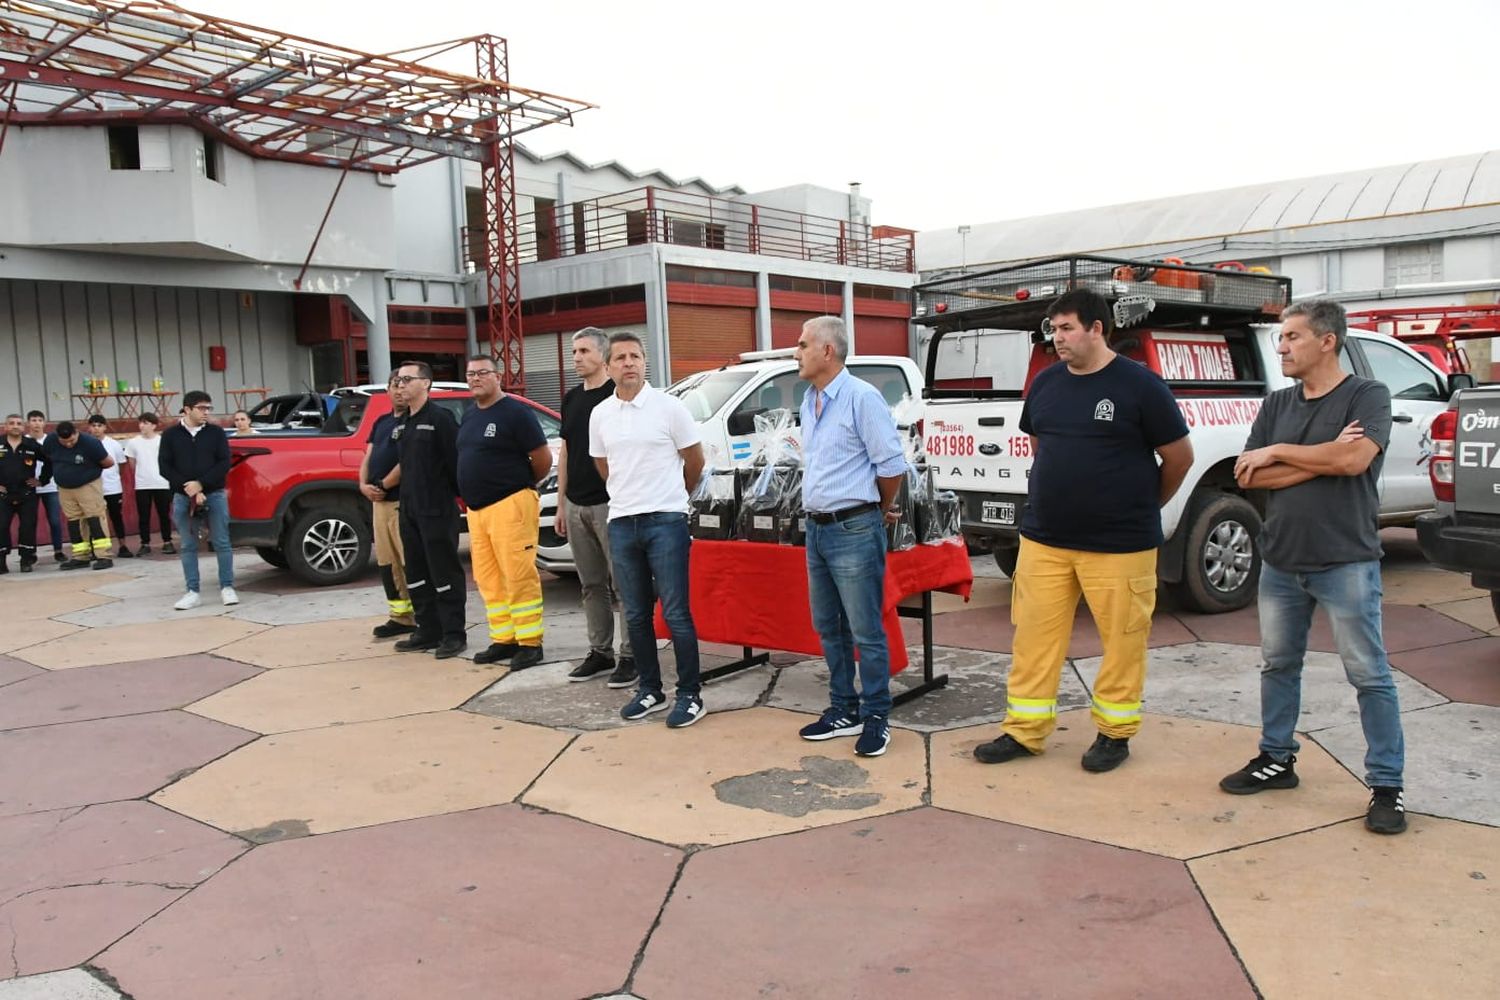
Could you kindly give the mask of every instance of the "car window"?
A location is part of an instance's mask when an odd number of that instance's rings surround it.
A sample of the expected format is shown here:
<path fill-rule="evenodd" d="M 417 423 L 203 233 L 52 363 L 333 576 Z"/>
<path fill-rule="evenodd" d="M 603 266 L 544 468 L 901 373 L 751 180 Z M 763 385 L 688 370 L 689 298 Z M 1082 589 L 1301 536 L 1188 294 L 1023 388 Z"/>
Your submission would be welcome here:
<path fill-rule="evenodd" d="M 370 398 L 358 395 L 351 395 L 340 398 L 338 405 L 322 426 L 322 434 L 327 435 L 347 435 L 357 431 Z"/>
<path fill-rule="evenodd" d="M 1419 361 L 1407 354 L 1395 345 L 1363 338 L 1361 345 L 1374 378 L 1384 383 L 1390 391 L 1393 399 L 1443 401 L 1447 398 L 1438 377 Z"/>
<path fill-rule="evenodd" d="M 535 414 L 541 426 L 544 436 L 549 439 L 560 438 L 561 434 L 560 421 L 545 411 L 534 409 Z"/>
<path fill-rule="evenodd" d="M 809 386 L 807 382 L 801 379 L 796 371 L 788 371 L 775 376 L 753 391 L 737 406 L 734 412 L 739 413 L 756 410 L 788 409 L 794 414 L 799 412 L 803 398 Z"/>
<path fill-rule="evenodd" d="M 875 387 L 879 391 L 889 406 L 894 407 L 901 403 L 902 399 L 912 395 L 911 387 L 908 383 L 905 371 L 900 366 L 890 365 L 861 364 L 857 363 L 849 367 L 851 374 Z"/>
<path fill-rule="evenodd" d="M 436 404 L 451 413 L 457 423 L 462 423 L 464 417 L 473 407 L 473 398 L 443 398 L 431 400 Z"/>
<path fill-rule="evenodd" d="M 703 422 L 713 417 L 739 389 L 743 387 L 754 375 L 754 371 L 730 369 L 712 372 L 677 393 L 695 421 Z"/>

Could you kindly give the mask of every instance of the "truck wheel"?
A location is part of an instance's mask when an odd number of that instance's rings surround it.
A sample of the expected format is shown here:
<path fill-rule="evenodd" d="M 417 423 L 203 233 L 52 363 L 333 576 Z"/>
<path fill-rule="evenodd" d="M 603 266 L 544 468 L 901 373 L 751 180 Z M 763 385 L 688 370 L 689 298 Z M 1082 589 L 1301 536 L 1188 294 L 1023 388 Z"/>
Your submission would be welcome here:
<path fill-rule="evenodd" d="M 1250 604 L 1256 593 L 1262 563 L 1257 541 L 1262 522 L 1254 507 L 1242 497 L 1219 491 L 1207 491 L 1193 500 L 1188 509 L 1188 518 L 1181 527 L 1187 530 L 1182 580 L 1169 588 L 1177 601 L 1187 609 L 1204 613 L 1220 613 L 1240 609 Z"/>
<path fill-rule="evenodd" d="M 287 534 L 283 552 L 291 572 L 299 578 L 314 585 L 322 586 L 346 583 L 362 573 L 368 563 L 372 545 L 372 530 L 352 507 L 329 505 L 304 510 L 294 520 Z"/>
<path fill-rule="evenodd" d="M 288 564 L 286 557 L 280 548 L 268 546 L 256 546 L 256 552 L 267 564 L 280 569 L 286 569 Z"/>
<path fill-rule="evenodd" d="M 997 543 L 993 553 L 997 566 L 1009 577 L 1014 578 L 1018 562 L 1019 546 L 1004 546 Z"/>

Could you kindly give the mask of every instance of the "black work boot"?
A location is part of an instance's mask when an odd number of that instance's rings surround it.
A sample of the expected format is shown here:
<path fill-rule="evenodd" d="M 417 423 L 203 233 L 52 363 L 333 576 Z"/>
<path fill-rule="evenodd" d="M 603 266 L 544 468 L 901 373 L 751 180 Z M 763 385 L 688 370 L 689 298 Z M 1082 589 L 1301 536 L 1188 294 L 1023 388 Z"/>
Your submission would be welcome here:
<path fill-rule="evenodd" d="M 1129 755 L 1129 738 L 1113 738 L 1101 733 L 1097 735 L 1093 744 L 1082 758 L 1082 765 L 1085 770 L 1095 773 L 1102 773 L 1116 769 Z"/>

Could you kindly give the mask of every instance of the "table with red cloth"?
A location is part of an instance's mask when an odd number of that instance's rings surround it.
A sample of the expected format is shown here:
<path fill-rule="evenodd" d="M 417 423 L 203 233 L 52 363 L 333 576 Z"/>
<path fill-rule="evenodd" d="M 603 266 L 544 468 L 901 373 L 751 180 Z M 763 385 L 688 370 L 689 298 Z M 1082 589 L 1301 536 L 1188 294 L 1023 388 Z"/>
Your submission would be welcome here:
<path fill-rule="evenodd" d="M 690 604 L 699 640 L 743 646 L 746 659 L 704 675 L 717 677 L 767 660 L 765 655 L 751 657 L 751 649 L 764 649 L 822 655 L 822 646 L 811 620 L 805 549 L 799 546 L 739 541 L 693 540 L 690 558 Z M 907 697 L 944 684 L 931 676 L 931 592 L 942 591 L 968 598 L 974 577 L 965 545 L 957 543 L 918 546 L 888 553 L 883 598 L 883 616 L 893 675 L 909 665 L 900 617 L 923 618 L 924 684 Z M 656 633 L 659 638 L 670 637 L 659 607 L 656 613 Z M 922 596 L 921 608 L 903 608 L 899 602 L 914 595 Z"/>

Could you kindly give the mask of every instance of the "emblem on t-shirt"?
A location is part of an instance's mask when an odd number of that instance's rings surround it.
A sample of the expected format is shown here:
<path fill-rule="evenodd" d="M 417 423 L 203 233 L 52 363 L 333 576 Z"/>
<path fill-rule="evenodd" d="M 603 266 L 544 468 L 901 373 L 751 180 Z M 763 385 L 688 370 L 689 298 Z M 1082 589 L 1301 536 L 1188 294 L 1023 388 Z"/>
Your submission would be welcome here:
<path fill-rule="evenodd" d="M 1115 412 L 1115 405 L 1110 399 L 1102 399 L 1096 406 L 1094 414 L 1094 420 L 1113 421 Z"/>
<path fill-rule="evenodd" d="M 496 436 L 496 424 L 492 423 L 487 424 L 483 436 L 487 438 L 492 438 Z"/>

